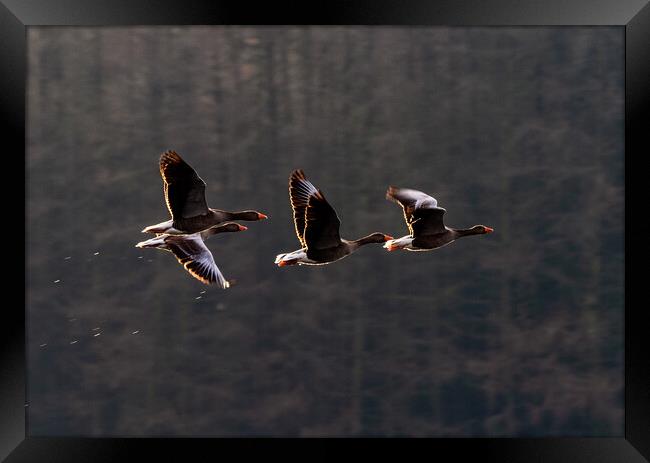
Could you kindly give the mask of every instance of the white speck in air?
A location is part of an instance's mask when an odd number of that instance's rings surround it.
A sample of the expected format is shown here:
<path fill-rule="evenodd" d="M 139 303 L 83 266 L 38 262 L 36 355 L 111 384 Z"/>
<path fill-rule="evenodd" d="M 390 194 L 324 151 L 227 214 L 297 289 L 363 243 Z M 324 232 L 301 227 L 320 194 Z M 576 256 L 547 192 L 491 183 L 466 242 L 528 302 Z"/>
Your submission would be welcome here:
<path fill-rule="evenodd" d="M 138 256 L 138 259 L 143 259 L 143 256 Z"/>
<path fill-rule="evenodd" d="M 194 299 L 197 300 L 198 300 L 202 298 L 202 296 L 199 296 Z"/>
<path fill-rule="evenodd" d="M 100 252 L 95 252 L 94 255 L 96 256 L 100 254 Z"/>
<path fill-rule="evenodd" d="M 25 403 L 24 407 L 28 407 L 29 405 L 29 403 Z"/>
<path fill-rule="evenodd" d="M 134 335 L 139 333 L 139 330 L 137 330 L 133 332 L 130 334 Z"/>
<path fill-rule="evenodd" d="M 100 329 L 100 327 L 96 327 L 92 329 L 92 331 L 96 331 Z"/>
<path fill-rule="evenodd" d="M 98 333 L 94 334 L 94 337 L 97 337 L 101 335 L 101 333 Z"/>
<path fill-rule="evenodd" d="M 53 283 L 58 283 L 62 280 L 58 279 L 53 281 L 55 282 Z"/>
<path fill-rule="evenodd" d="M 63 259 L 65 260 L 70 260 L 71 258 L 71 256 L 68 256 Z"/>
<path fill-rule="evenodd" d="M 69 343 L 72 344 L 70 345 L 75 344 L 79 341 L 77 340 L 75 340 Z"/>
<path fill-rule="evenodd" d="M 207 292 L 204 290 L 200 292 L 200 294 L 204 294 Z"/>
<path fill-rule="evenodd" d="M 147 262 L 153 262 L 153 260 L 152 259 L 148 259 Z"/>
<path fill-rule="evenodd" d="M 44 343 L 42 344 L 38 347 L 42 347 L 40 348 L 47 346 L 47 343 Z"/>

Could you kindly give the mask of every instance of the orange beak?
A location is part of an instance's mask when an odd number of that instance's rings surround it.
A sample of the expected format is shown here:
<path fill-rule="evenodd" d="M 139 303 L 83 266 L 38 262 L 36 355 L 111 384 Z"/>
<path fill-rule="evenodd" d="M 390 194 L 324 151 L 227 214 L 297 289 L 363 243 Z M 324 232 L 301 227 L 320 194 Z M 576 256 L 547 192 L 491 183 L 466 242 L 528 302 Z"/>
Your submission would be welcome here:
<path fill-rule="evenodd" d="M 258 220 L 268 219 L 268 216 L 262 213 L 258 213 Z"/>
<path fill-rule="evenodd" d="M 486 233 L 491 233 L 495 230 L 494 229 L 489 227 L 485 227 Z"/>
<path fill-rule="evenodd" d="M 387 242 L 385 241 L 389 241 L 393 239 L 394 239 L 394 237 L 387 235 L 384 236 L 384 241 Z"/>
<path fill-rule="evenodd" d="M 239 231 L 244 231 L 248 229 L 248 227 L 238 224 L 239 228 Z"/>
<path fill-rule="evenodd" d="M 282 267 L 288 265 L 285 261 L 280 261 L 277 265 L 280 267 Z"/>

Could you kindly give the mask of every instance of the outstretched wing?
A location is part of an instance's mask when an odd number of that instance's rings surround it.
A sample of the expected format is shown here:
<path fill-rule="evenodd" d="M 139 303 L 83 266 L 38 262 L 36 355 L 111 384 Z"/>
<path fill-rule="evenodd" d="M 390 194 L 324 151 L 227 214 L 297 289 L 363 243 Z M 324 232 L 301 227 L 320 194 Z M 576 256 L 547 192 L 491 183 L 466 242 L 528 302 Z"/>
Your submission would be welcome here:
<path fill-rule="evenodd" d="M 220 271 L 215 262 L 212 254 L 206 246 L 198 234 L 194 235 L 171 235 L 164 240 L 170 250 L 175 256 L 181 265 L 194 277 L 203 283 L 208 285 L 215 283 L 220 287 L 224 289 L 228 288 L 230 285 Z"/>
<path fill-rule="evenodd" d="M 198 175 L 192 167 L 188 164 L 174 151 L 165 151 L 161 156 L 159 164 L 160 172 L 164 182 L 164 193 L 166 203 L 173 220 L 198 216 L 208 213 L 208 207 L 205 198 L 205 183 Z"/>
<path fill-rule="evenodd" d="M 304 236 L 306 245 L 308 249 L 325 249 L 338 246 L 341 242 L 339 233 L 340 221 L 334 209 L 327 201 L 319 189 L 317 192 L 309 196 L 305 217 L 306 221 Z"/>
<path fill-rule="evenodd" d="M 307 180 L 302 170 L 294 170 L 291 174 L 289 180 L 289 192 L 290 200 L 293 211 L 294 222 L 296 233 L 302 247 L 306 247 L 306 243 L 304 237 L 306 221 L 306 211 L 310 196 L 318 193 L 318 191 L 311 182 Z"/>
<path fill-rule="evenodd" d="M 387 189 L 386 198 L 399 204 L 403 209 L 405 221 L 412 236 L 434 235 L 446 231 L 443 220 L 443 216 L 446 210 L 437 206 L 436 199 L 418 190 L 398 188 L 391 186 Z"/>

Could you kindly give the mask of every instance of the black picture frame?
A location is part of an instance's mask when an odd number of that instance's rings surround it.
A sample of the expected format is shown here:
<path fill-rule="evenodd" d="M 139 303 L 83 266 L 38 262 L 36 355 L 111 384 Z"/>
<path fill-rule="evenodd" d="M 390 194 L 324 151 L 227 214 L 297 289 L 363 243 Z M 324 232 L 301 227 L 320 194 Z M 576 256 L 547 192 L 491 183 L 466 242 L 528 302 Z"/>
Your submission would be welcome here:
<path fill-rule="evenodd" d="M 4 135 L 3 171 L 8 172 L 7 160 L 15 161 L 10 172 L 25 172 L 25 152 L 26 26 L 47 25 L 114 25 L 271 24 L 446 25 L 458 26 L 587 25 L 607 25 L 624 27 L 625 31 L 625 334 L 625 430 L 622 438 L 569 438 L 393 439 L 389 445 L 411 450 L 413 445 L 430 457 L 448 454 L 455 459 L 476 458 L 489 461 L 512 462 L 570 461 L 575 462 L 640 462 L 650 458 L 650 386 L 649 337 L 644 333 L 647 325 L 641 322 L 645 304 L 632 303 L 630 287 L 639 288 L 644 276 L 641 267 L 650 250 L 645 240 L 650 228 L 646 204 L 641 204 L 632 215 L 632 197 L 639 203 L 645 199 L 643 190 L 633 191 L 631 185 L 640 185 L 642 155 L 650 154 L 650 131 L 645 124 L 650 108 L 650 6 L 646 0 L 551 0 L 542 2 L 533 0 L 410 1 L 388 0 L 309 2 L 269 2 L 252 5 L 242 1 L 173 0 L 0 0 L 0 111 Z M 30 437 L 26 414 L 26 388 L 25 309 L 14 303 L 6 303 L 2 314 L 0 370 L 0 457 L 9 462 L 36 461 L 111 461 L 132 459 L 137 450 L 160 450 L 170 459 L 178 459 L 190 451 L 213 457 L 227 450 L 251 451 L 249 439 L 214 439 L 42 438 Z M 320 446 L 336 441 L 351 449 L 384 451 L 387 440 L 331 439 L 308 439 L 306 445 Z M 260 450 L 277 448 L 283 439 L 256 439 Z M 15 182 L 3 181 L 3 198 L 15 196 Z M 21 262 L 19 257 L 5 260 L 16 278 L 15 262 Z M 15 201 L 11 217 L 20 217 L 21 204 Z M 21 221 L 13 219 L 11 234 L 16 237 L 15 224 Z M 632 272 L 632 264 L 640 268 Z M 23 203 L 22 214 L 27 214 Z"/>

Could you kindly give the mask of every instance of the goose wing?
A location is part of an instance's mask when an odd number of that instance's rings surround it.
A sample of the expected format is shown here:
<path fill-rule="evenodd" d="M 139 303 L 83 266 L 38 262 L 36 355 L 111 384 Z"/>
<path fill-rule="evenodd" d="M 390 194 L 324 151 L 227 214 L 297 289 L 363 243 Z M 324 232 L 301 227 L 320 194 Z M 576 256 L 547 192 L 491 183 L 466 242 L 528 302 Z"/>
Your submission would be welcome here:
<path fill-rule="evenodd" d="M 326 249 L 338 246 L 341 242 L 339 233 L 340 225 L 340 220 L 332 206 L 327 201 L 321 191 L 319 190 L 309 196 L 305 217 L 304 240 L 308 249 Z"/>
<path fill-rule="evenodd" d="M 296 234 L 302 246 L 306 247 L 305 237 L 304 239 L 306 220 L 306 211 L 310 196 L 318 193 L 318 191 L 311 182 L 307 180 L 303 171 L 299 169 L 292 172 L 289 179 L 289 193 L 293 214 L 294 223 Z"/>
<path fill-rule="evenodd" d="M 446 229 L 444 225 L 443 216 L 446 210 L 437 206 L 437 200 L 434 198 L 418 190 L 398 188 L 392 186 L 387 189 L 386 198 L 401 205 L 403 209 L 405 221 L 412 236 L 432 235 L 445 232 Z"/>
<path fill-rule="evenodd" d="M 193 235 L 171 235 L 165 239 L 165 242 L 180 264 L 194 277 L 203 283 L 208 285 L 215 283 L 223 289 L 227 289 L 230 285 L 220 271 L 215 262 L 212 254 L 206 246 L 198 233 Z"/>
<path fill-rule="evenodd" d="M 209 212 L 205 197 L 205 190 L 206 184 L 198 175 L 192 167 L 188 164 L 174 151 L 165 151 L 161 156 L 159 164 L 160 172 L 164 182 L 164 194 L 166 203 L 173 220 L 198 216 L 207 214 Z"/>

